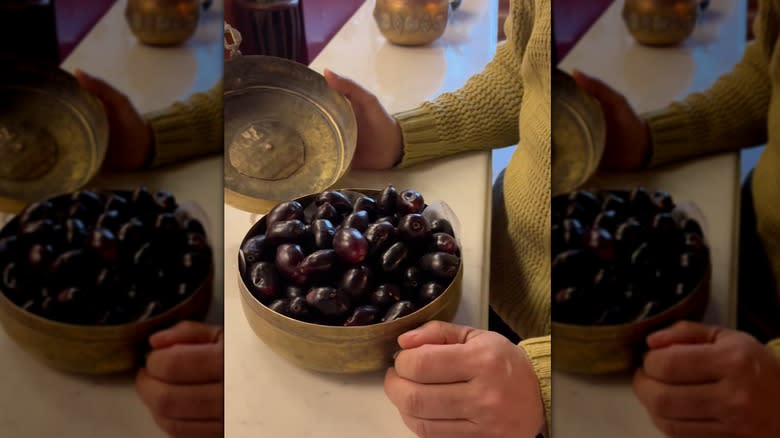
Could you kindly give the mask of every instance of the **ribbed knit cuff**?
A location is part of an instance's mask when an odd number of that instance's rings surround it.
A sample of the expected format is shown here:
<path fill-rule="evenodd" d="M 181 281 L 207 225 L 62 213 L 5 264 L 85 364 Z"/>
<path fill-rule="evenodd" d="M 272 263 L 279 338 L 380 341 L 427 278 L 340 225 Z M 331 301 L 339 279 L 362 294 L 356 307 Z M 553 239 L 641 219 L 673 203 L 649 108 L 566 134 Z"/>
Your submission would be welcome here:
<path fill-rule="evenodd" d="M 650 129 L 651 141 L 651 155 L 648 167 L 654 167 L 682 160 L 691 156 L 695 146 L 690 143 L 691 123 L 688 115 L 680 104 L 675 104 L 666 109 L 647 113 L 643 115 Z"/>
<path fill-rule="evenodd" d="M 181 161 L 191 155 L 192 143 L 192 130 L 191 121 L 187 113 L 176 106 L 147 114 L 146 117 L 152 129 L 153 135 L 154 153 L 148 167 L 156 167 Z"/>
<path fill-rule="evenodd" d="M 779 339 L 775 339 L 770 341 L 767 343 L 767 347 L 774 353 L 776 357 L 780 360 L 780 337 Z"/>
<path fill-rule="evenodd" d="M 145 116 L 151 127 L 153 135 L 154 154 L 149 167 L 155 167 L 173 163 L 200 156 L 222 152 L 223 146 L 222 89 L 220 82 L 206 92 L 194 94 L 184 101 L 178 102 L 165 109 L 150 113 Z"/>
<path fill-rule="evenodd" d="M 407 167 L 442 156 L 439 149 L 440 139 L 437 130 L 436 120 L 432 112 L 424 106 L 415 109 L 398 113 L 394 115 L 395 119 L 399 122 L 402 133 L 404 153 L 401 162 L 396 166 L 400 168 Z"/>
<path fill-rule="evenodd" d="M 544 407 L 547 433 L 544 434 L 549 437 L 549 430 L 551 423 L 551 337 L 545 335 L 544 337 L 532 338 L 521 341 L 519 345 L 526 353 L 532 364 L 538 378 L 540 389 L 540 394 Z"/>

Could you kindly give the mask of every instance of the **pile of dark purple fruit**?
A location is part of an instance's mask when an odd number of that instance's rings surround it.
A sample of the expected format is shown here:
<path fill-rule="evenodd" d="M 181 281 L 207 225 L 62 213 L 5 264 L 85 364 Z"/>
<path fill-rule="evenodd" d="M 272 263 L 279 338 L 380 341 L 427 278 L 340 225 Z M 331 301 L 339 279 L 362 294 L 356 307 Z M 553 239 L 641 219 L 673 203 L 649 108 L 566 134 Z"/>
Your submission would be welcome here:
<path fill-rule="evenodd" d="M 278 204 L 250 233 L 239 251 L 239 266 L 243 280 L 255 297 L 276 312 L 306 322 L 329 325 L 358 326 L 395 320 L 410 314 L 439 297 L 457 274 L 460 264 L 460 252 L 450 223 L 444 219 L 429 220 L 421 214 L 427 207 L 421 194 L 413 189 L 400 192 L 390 184 L 375 197 L 351 192 L 330 191 L 319 194 L 308 207 L 294 201 Z"/>
<path fill-rule="evenodd" d="M 701 226 L 693 218 L 682 218 L 674 211 L 676 206 L 671 196 L 663 191 L 648 192 L 640 186 L 631 191 L 604 191 L 600 192 L 580 191 L 552 198 L 552 319 L 558 322 L 585 325 L 610 325 L 640 321 L 666 310 L 690 294 L 703 278 L 709 264 L 709 252 L 704 242 Z"/>
<path fill-rule="evenodd" d="M 7 225 L 0 236 L 0 267 L 2 291 L 11 301 L 30 312 L 51 320 L 82 325 L 112 325 L 144 320 L 168 310 L 191 295 L 207 276 L 212 264 L 212 256 L 203 225 L 180 208 L 171 192 L 161 191 L 153 194 L 143 187 L 130 191 L 95 192 L 83 191 L 32 204 Z"/>

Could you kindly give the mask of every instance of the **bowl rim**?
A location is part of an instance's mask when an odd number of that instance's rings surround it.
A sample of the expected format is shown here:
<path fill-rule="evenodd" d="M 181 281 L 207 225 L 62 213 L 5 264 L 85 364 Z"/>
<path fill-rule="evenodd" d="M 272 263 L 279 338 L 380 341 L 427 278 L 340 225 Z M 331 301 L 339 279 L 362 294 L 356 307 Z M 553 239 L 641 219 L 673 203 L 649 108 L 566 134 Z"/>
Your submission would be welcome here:
<path fill-rule="evenodd" d="M 710 292 L 703 290 L 711 280 L 711 263 L 708 256 L 707 266 L 705 273 L 692 290 L 682 299 L 661 312 L 643 320 L 616 324 L 602 324 L 598 325 L 590 324 L 577 324 L 558 322 L 551 318 L 552 325 L 572 331 L 576 330 L 584 332 L 597 333 L 607 333 L 622 329 L 634 328 L 644 325 L 654 325 L 666 319 L 674 313 L 695 299 L 701 294 L 705 293 L 708 297 Z"/>
<path fill-rule="evenodd" d="M 73 324 L 46 318 L 26 310 L 12 301 L 5 293 L 4 287 L 0 285 L 0 308 L 6 306 L 15 311 L 19 317 L 34 321 L 39 324 L 71 331 L 88 332 L 92 334 L 103 333 L 111 333 L 147 325 L 151 326 L 159 324 L 188 304 L 207 290 L 211 291 L 215 273 L 215 265 L 213 253 L 213 249 L 209 243 L 211 255 L 208 273 L 200 284 L 183 300 L 161 313 L 143 321 L 136 321 L 119 324 L 105 325 Z M 12 224 L 16 224 L 19 219 L 18 213 L 0 229 L 0 238 L 4 237 L 9 231 Z M 98 189 L 90 191 L 100 193 L 109 193 L 130 194 L 133 190 L 125 189 Z M 74 193 L 66 193 L 50 197 L 42 201 L 50 201 L 70 196 Z M 64 331 L 60 334 L 69 332 Z M 28 204 L 22 211 L 27 208 Z"/>
<path fill-rule="evenodd" d="M 371 327 L 390 327 L 395 323 L 402 322 L 442 300 L 447 293 L 453 290 L 453 286 L 463 274 L 464 269 L 463 252 L 461 247 L 461 251 L 457 273 L 437 298 L 407 315 L 392 321 L 378 322 L 373 324 L 354 326 L 339 326 L 314 323 L 298 320 L 274 311 L 254 296 L 246 282 L 240 268 L 240 255 L 236 253 L 236 271 L 242 296 L 247 295 L 265 310 L 285 321 L 298 325 L 302 328 L 311 327 L 316 327 L 320 329 L 344 332 L 350 330 L 354 331 Z M 251 226 L 239 245 L 239 252 L 248 239 L 260 234 L 255 231 L 264 226 L 267 216 L 267 212 Z M 344 188 L 333 188 L 326 191 L 353 192 L 369 195 L 381 193 L 382 189 Z M 304 205 L 302 201 L 316 196 L 323 192 L 318 192 L 299 197 L 292 200 L 300 203 L 305 209 L 309 204 Z"/>

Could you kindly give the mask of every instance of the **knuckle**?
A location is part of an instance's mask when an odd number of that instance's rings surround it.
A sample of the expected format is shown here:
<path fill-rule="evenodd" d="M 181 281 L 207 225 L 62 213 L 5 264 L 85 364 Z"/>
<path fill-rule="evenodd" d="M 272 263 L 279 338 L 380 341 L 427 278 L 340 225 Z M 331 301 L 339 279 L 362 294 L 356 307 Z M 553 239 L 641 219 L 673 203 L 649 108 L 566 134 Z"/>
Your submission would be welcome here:
<path fill-rule="evenodd" d="M 751 363 L 751 358 L 749 354 L 745 349 L 738 348 L 733 350 L 729 355 L 729 365 L 732 371 L 745 371 L 750 367 Z"/>
<path fill-rule="evenodd" d="M 751 398 L 749 392 L 744 388 L 737 388 L 732 394 L 729 399 L 730 401 L 730 406 L 731 410 L 739 412 L 743 412 L 750 407 L 750 402 Z"/>
<path fill-rule="evenodd" d="M 422 420 L 415 420 L 412 426 L 412 432 L 420 438 L 430 438 L 431 434 L 426 422 Z"/>
<path fill-rule="evenodd" d="M 175 412 L 177 401 L 171 392 L 164 389 L 162 389 L 152 396 L 150 402 L 151 404 L 150 409 L 157 415 L 163 417 L 173 417 Z"/>
<path fill-rule="evenodd" d="M 668 393 L 664 392 L 660 392 L 650 396 L 648 400 L 648 407 L 651 412 L 658 414 L 662 414 L 666 411 L 671 403 L 671 398 Z"/>
<path fill-rule="evenodd" d="M 402 409 L 406 412 L 410 414 L 415 416 L 419 415 L 423 412 L 424 406 L 423 396 L 419 390 L 410 390 L 406 395 L 403 400 L 402 405 Z"/>

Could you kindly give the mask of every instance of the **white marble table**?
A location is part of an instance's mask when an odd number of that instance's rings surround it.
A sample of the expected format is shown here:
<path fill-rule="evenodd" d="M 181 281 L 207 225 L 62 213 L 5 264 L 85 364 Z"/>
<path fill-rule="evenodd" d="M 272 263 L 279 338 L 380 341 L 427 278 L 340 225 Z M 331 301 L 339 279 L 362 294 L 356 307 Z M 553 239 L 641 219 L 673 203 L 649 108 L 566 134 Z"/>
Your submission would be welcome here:
<path fill-rule="evenodd" d="M 561 67 L 568 72 L 575 68 L 602 79 L 627 96 L 628 100 L 640 111 L 657 109 L 691 92 L 706 89 L 719 75 L 730 70 L 741 57 L 745 43 L 746 3 L 740 0 L 722 0 L 713 2 L 691 38 L 680 47 L 669 49 L 655 49 L 639 46 L 629 35 L 620 16 L 623 1 L 617 0 L 584 36 L 562 62 Z M 706 226 L 711 245 L 713 268 L 711 302 L 705 318 L 710 323 L 734 326 L 736 321 L 736 284 L 739 189 L 739 153 L 728 153 L 650 172 L 598 177 L 594 184 L 607 187 L 619 187 L 640 184 L 652 189 L 661 188 L 670 191 L 679 201 L 692 200 L 698 205 L 707 219 Z M 553 427 L 556 438 L 621 437 L 649 438 L 663 436 L 653 426 L 644 410 L 631 391 L 630 378 L 625 376 L 599 379 L 586 378 L 555 372 L 553 399 L 555 404 Z"/>
<path fill-rule="evenodd" d="M 253 215 L 225 206 L 225 232 L 226 434 L 230 438 L 254 437 L 259 435 L 283 438 L 319 437 L 395 438 L 412 436 L 383 392 L 382 373 L 356 376 L 330 376 L 314 373 L 295 367 L 274 354 L 252 332 L 242 311 L 236 277 L 238 246 L 254 220 Z M 409 109 L 423 100 L 460 87 L 469 76 L 481 70 L 492 57 L 496 44 L 497 2 L 489 0 L 471 0 L 463 4 L 442 39 L 427 48 L 401 48 L 388 44 L 379 33 L 371 15 L 374 1 L 367 1 L 346 24 L 310 66 L 319 73 L 326 67 L 356 80 L 375 93 L 390 111 Z M 380 188 L 390 182 L 401 188 L 413 187 L 421 191 L 428 199 L 442 199 L 451 204 L 463 227 L 463 250 L 465 266 L 462 303 L 455 322 L 480 327 L 487 327 L 489 260 L 489 229 L 491 170 L 489 151 L 442 160 L 405 171 L 379 172 L 352 172 L 341 183 L 346 186 Z"/>
<path fill-rule="evenodd" d="M 5 437 L 46 438 L 54 437 L 65 438 L 152 438 L 165 436 L 156 426 L 135 392 L 132 376 L 117 376 L 109 378 L 88 378 L 69 375 L 54 371 L 35 362 L 0 330 L 0 435 Z M 157 49 L 140 45 L 130 32 L 124 18 L 125 0 L 119 0 L 103 17 L 63 64 L 63 68 L 71 72 L 78 68 L 105 79 L 130 97 L 142 112 L 162 108 L 197 91 L 206 90 L 218 81 L 222 74 L 222 2 L 218 0 L 203 17 L 196 35 L 185 45 L 179 48 Z M 215 297 L 209 317 L 211 321 L 222 322 L 222 159 L 218 156 L 158 171 L 119 175 L 100 175 L 95 181 L 95 186 L 114 187 L 145 185 L 151 189 L 165 188 L 174 192 L 182 200 L 196 200 L 208 213 L 210 234 L 216 256 Z"/>

